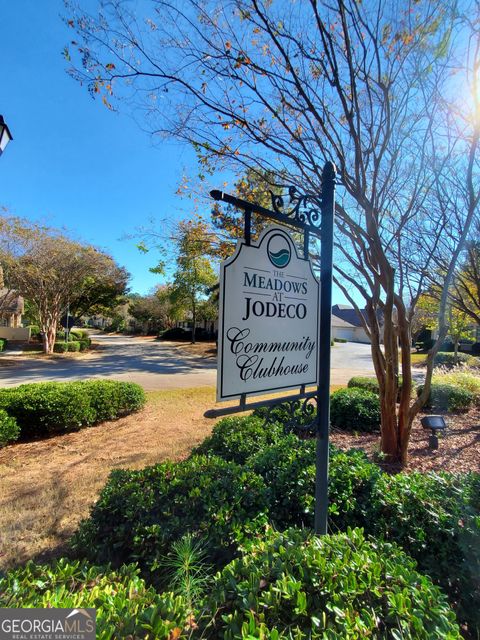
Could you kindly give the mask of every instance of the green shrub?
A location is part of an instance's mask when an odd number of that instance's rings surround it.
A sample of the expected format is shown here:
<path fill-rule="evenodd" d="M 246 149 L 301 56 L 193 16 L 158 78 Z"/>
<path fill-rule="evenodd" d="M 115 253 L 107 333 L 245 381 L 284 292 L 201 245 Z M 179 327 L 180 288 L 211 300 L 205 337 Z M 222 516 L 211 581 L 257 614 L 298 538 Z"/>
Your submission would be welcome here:
<path fill-rule="evenodd" d="M 68 352 L 79 352 L 81 346 L 79 341 L 70 341 L 67 343 L 68 347 Z"/>
<path fill-rule="evenodd" d="M 341 343 L 346 343 L 348 342 L 347 339 L 339 338 L 334 338 L 334 342 Z"/>
<path fill-rule="evenodd" d="M 83 330 L 73 329 L 68 332 L 68 342 L 75 342 L 90 341 L 87 330 Z M 56 332 L 56 341 L 59 343 L 65 342 L 67 335 L 65 331 L 61 330 Z"/>
<path fill-rule="evenodd" d="M 464 370 L 456 370 L 446 373 L 435 373 L 431 381 L 436 384 L 448 384 L 465 389 L 472 393 L 476 403 L 480 403 L 480 376 Z"/>
<path fill-rule="evenodd" d="M 0 577 L 0 606 L 7 608 L 27 607 L 44 608 L 96 608 L 96 637 L 102 640 L 113 638 L 177 638 L 185 632 L 185 638 L 190 626 L 190 613 L 183 599 L 170 593 L 157 594 L 152 587 L 147 587 L 134 566 L 123 566 L 116 571 L 106 568 L 91 566 L 83 562 L 71 562 L 65 559 L 61 559 L 52 565 L 37 565 L 30 561 L 24 568 L 11 571 Z"/>
<path fill-rule="evenodd" d="M 332 531 L 344 530 L 348 527 L 358 526 L 368 528 L 371 513 L 370 508 L 371 495 L 378 480 L 382 476 L 382 472 L 376 464 L 370 462 L 363 451 L 353 449 L 346 451 L 335 450 L 332 446 L 330 455 L 329 476 L 329 525 Z"/>
<path fill-rule="evenodd" d="M 315 482 L 315 450 L 316 444 L 314 440 L 299 440 L 292 433 L 249 459 L 248 466 L 265 480 L 268 492 L 270 520 L 276 527 L 283 529 L 291 525 L 313 527 Z M 329 524 L 335 530 L 353 526 L 363 526 L 368 509 L 369 497 L 374 483 L 381 472 L 375 464 L 370 463 L 363 452 L 354 450 L 344 452 L 331 447 L 330 452 L 329 485 Z"/>
<path fill-rule="evenodd" d="M 316 537 L 303 530 L 291 529 L 281 534 L 270 531 L 267 537 L 251 543 L 242 557 L 229 564 L 216 579 L 208 605 L 214 616 L 210 633 L 212 637 L 237 638 L 258 638 L 275 640 L 279 638 L 342 639 L 354 638 L 430 640 L 434 638 L 460 639 L 461 635 L 453 613 L 441 591 L 417 571 L 414 562 L 395 545 L 368 541 L 360 530 L 350 530 L 346 533 L 332 536 Z"/>
<path fill-rule="evenodd" d="M 0 338 L 0 352 L 4 351 L 6 349 L 7 345 L 7 340 L 3 338 Z"/>
<path fill-rule="evenodd" d="M 79 341 L 80 347 L 80 351 L 82 352 L 88 350 L 90 347 L 92 342 L 90 338 L 84 338 Z"/>
<path fill-rule="evenodd" d="M 372 393 L 379 394 L 379 385 L 378 381 L 376 377 L 369 377 L 355 376 L 350 379 L 348 383 L 348 388 L 358 388 L 366 390 Z M 399 386 L 398 389 L 398 395 L 400 396 L 400 394 L 403 382 L 402 376 L 399 376 L 398 381 Z M 397 399 L 398 402 L 400 398 Z"/>
<path fill-rule="evenodd" d="M 98 380 L 62 383 L 54 382 L 27 384 L 14 388 L 0 389 L 0 407 L 6 410 L 9 415 L 15 418 L 21 431 L 21 438 L 24 439 L 74 429 L 94 424 L 103 420 L 116 418 L 139 409 L 145 404 L 145 394 L 141 387 L 133 383 Z"/>
<path fill-rule="evenodd" d="M 262 407 L 255 410 L 253 415 L 264 420 L 269 419 L 269 424 L 276 423 L 282 425 L 284 433 L 297 432 L 301 435 L 305 435 L 306 432 L 305 427 L 311 425 L 316 415 L 316 405 L 309 401 L 301 407 L 297 406 L 292 410 L 291 406 L 287 403 L 279 404 L 272 407 Z M 312 436 L 315 428 L 308 430 Z"/>
<path fill-rule="evenodd" d="M 378 381 L 376 377 L 366 377 L 356 376 L 349 379 L 347 387 L 350 388 L 358 388 L 366 390 L 372 393 L 379 394 L 379 385 Z"/>
<path fill-rule="evenodd" d="M 209 560 L 219 566 L 230 560 L 236 549 L 236 540 L 243 535 L 257 531 L 266 519 L 267 500 L 265 484 L 260 477 L 237 465 L 215 457 L 194 456 L 180 463 L 167 462 L 136 471 L 114 470 L 91 512 L 90 518 L 84 521 L 71 542 L 75 553 L 99 563 L 111 562 L 117 565 L 135 560 L 148 572 L 155 572 L 161 563 L 161 559 L 170 549 L 172 544 L 190 532 L 203 543 Z M 161 571 L 151 577 L 161 582 Z"/>
<path fill-rule="evenodd" d="M 330 417 L 332 427 L 348 430 L 366 432 L 378 431 L 380 428 L 380 405 L 378 395 L 362 389 L 353 388 L 339 389 L 331 395 Z"/>
<path fill-rule="evenodd" d="M 95 413 L 97 422 L 115 419 L 141 409 L 144 405 L 146 400 L 145 393 L 142 387 L 134 383 L 122 382 L 110 380 L 89 380 L 81 383 L 84 392 L 88 395 L 91 406 Z"/>
<path fill-rule="evenodd" d="M 278 424 L 264 426 L 264 419 L 254 416 L 246 417 L 231 417 L 220 420 L 213 428 L 212 435 L 206 438 L 199 447 L 193 450 L 192 454 L 215 455 L 238 464 L 244 464 L 249 457 L 269 446 L 279 439 L 283 434 L 283 428 Z"/>
<path fill-rule="evenodd" d="M 418 562 L 419 568 L 435 580 L 450 597 L 451 602 L 458 603 L 460 617 L 476 625 L 480 625 L 480 516 L 478 491 L 480 487 L 480 475 L 458 476 L 451 474 L 416 473 L 391 475 L 383 474 L 379 477 L 370 496 L 370 514 L 367 520 L 366 532 L 397 543 Z"/>
<path fill-rule="evenodd" d="M 454 384 L 436 383 L 432 383 L 428 400 L 425 407 L 435 410 L 452 411 L 465 411 L 469 409 L 475 400 L 474 394 L 466 388 Z M 420 395 L 424 386 L 419 386 L 416 393 Z"/>
<path fill-rule="evenodd" d="M 0 409 L 0 448 L 8 444 L 17 440 L 20 434 L 20 428 L 16 422 L 15 418 L 11 417 L 2 409 Z"/>
<path fill-rule="evenodd" d="M 80 341 L 85 340 L 89 338 L 89 333 L 87 330 L 83 329 L 72 329 L 70 332 L 70 336 L 71 336 L 75 339 Z"/>
<path fill-rule="evenodd" d="M 56 342 L 54 343 L 54 347 L 53 349 L 54 353 L 64 353 L 68 352 L 68 343 L 64 342 Z"/>
<path fill-rule="evenodd" d="M 315 440 L 300 440 L 293 434 L 289 434 L 271 446 L 260 451 L 248 460 L 248 467 L 263 478 L 267 486 L 270 518 L 271 522 L 281 529 L 294 524 L 313 527 L 315 468 Z"/>
<path fill-rule="evenodd" d="M 367 533 L 396 542 L 419 563 L 420 568 L 428 573 L 450 596 L 452 603 L 457 603 L 463 620 L 470 620 L 470 624 L 478 624 L 477 614 L 480 610 L 480 475 L 462 476 L 445 475 L 401 474 L 392 478 L 368 460 L 364 452 L 352 450 L 343 452 L 331 447 L 329 477 L 329 525 L 332 531 L 344 530 L 349 526 L 362 526 Z M 248 462 L 249 467 L 264 478 L 268 491 L 270 522 L 280 529 L 293 525 L 313 526 L 315 478 L 315 441 L 301 441 L 291 435 L 251 457 Z"/>
<path fill-rule="evenodd" d="M 470 355 L 461 352 L 457 353 L 456 358 L 454 353 L 450 352 L 438 352 L 435 357 L 434 360 L 435 365 L 442 365 L 448 367 L 453 367 L 461 364 L 466 365 L 476 364 L 476 358 Z"/>

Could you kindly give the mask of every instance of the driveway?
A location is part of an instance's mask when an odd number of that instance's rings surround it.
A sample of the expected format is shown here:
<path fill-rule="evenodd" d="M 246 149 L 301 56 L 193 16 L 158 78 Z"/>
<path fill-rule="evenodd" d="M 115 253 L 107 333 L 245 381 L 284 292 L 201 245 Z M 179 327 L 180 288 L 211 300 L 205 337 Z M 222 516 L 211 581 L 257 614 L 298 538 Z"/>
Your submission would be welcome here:
<path fill-rule="evenodd" d="M 136 337 L 99 335 L 91 337 L 100 345 L 99 349 L 79 358 L 63 358 L 47 359 L 17 356 L 12 356 L 7 352 L 1 356 L 15 361 L 15 365 L 2 367 L 0 361 L 0 386 L 12 386 L 30 382 L 79 380 L 93 378 L 108 378 L 138 383 L 147 390 L 151 390 L 205 386 L 216 386 L 216 361 L 212 358 L 204 358 L 187 354 L 175 344 Z M 368 345 L 353 343 L 335 343 L 332 354 L 331 384 L 345 384 L 353 375 L 375 375 Z"/>

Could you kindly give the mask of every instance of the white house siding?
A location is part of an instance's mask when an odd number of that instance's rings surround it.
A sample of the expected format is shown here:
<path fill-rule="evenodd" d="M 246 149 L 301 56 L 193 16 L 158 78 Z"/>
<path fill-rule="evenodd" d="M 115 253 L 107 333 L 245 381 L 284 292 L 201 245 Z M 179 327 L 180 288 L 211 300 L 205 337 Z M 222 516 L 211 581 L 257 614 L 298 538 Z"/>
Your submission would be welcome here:
<path fill-rule="evenodd" d="M 350 341 L 355 341 L 355 328 L 335 327 L 337 326 L 332 325 L 332 338 L 335 339 L 335 338 Z"/>
<path fill-rule="evenodd" d="M 363 327 L 355 327 L 354 332 L 354 337 L 352 341 L 354 342 L 370 344 L 370 340 L 365 331 Z"/>

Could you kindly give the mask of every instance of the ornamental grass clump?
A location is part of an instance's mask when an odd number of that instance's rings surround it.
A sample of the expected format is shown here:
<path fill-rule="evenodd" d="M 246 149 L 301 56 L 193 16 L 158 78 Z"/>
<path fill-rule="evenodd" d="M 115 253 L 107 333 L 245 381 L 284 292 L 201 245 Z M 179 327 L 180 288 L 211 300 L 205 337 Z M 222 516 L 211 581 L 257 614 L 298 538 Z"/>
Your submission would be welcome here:
<path fill-rule="evenodd" d="M 460 367 L 453 371 L 446 369 L 436 369 L 432 379 L 432 384 L 443 384 L 452 385 L 466 390 L 473 395 L 475 404 L 480 404 L 480 375 L 476 375 L 468 368 L 460 368 Z"/>

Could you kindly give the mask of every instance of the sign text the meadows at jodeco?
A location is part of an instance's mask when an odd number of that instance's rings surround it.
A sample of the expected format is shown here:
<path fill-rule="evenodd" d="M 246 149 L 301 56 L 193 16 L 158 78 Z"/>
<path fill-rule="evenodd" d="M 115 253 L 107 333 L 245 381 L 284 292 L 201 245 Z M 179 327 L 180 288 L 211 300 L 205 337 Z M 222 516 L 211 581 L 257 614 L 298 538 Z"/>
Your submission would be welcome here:
<path fill-rule="evenodd" d="M 318 370 L 319 284 L 313 273 L 310 261 L 299 257 L 294 243 L 288 233 L 277 227 L 270 227 L 262 233 L 257 244 L 248 245 L 243 241 L 239 241 L 234 255 L 221 264 L 220 291 L 219 357 L 217 389 L 217 401 L 239 397 L 243 394 L 258 394 L 307 385 L 317 384 Z"/>

